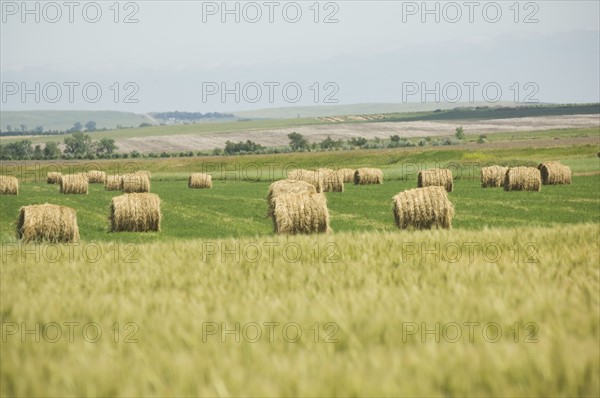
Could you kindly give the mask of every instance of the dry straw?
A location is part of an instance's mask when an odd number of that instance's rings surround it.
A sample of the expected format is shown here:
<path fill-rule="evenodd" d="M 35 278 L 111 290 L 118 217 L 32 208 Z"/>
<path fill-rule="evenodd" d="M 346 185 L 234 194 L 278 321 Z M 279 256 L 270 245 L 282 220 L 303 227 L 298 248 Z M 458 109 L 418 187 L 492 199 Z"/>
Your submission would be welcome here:
<path fill-rule="evenodd" d="M 440 186 L 445 188 L 447 192 L 452 192 L 453 188 L 453 180 L 452 171 L 449 169 L 443 169 L 433 168 L 435 169 L 424 170 L 420 171 L 418 175 L 418 187 Z"/>
<path fill-rule="evenodd" d="M 541 191 L 541 174 L 539 170 L 533 167 L 515 167 L 509 169 L 506 174 L 504 182 L 504 190 L 507 191 L 517 190 L 532 191 Z"/>
<path fill-rule="evenodd" d="M 112 198 L 110 206 L 110 214 L 109 218 L 112 232 L 126 231 L 135 232 L 160 231 L 161 214 L 160 209 L 160 199 L 157 194 L 145 193 L 133 193 L 126 194 Z"/>
<path fill-rule="evenodd" d="M 371 168 L 360 168 L 355 171 L 354 176 L 354 183 L 359 185 L 374 184 L 383 184 L 383 173 L 381 169 Z"/>
<path fill-rule="evenodd" d="M 79 173 L 80 174 L 62 175 L 60 179 L 60 193 L 67 194 L 88 194 L 88 181 L 83 174 Z"/>
<path fill-rule="evenodd" d="M 123 188 L 123 177 L 118 175 L 107 175 L 105 181 L 104 186 L 105 190 L 110 191 L 122 190 Z"/>
<path fill-rule="evenodd" d="M 150 181 L 146 174 L 135 173 L 133 174 L 128 174 L 122 177 L 123 178 L 122 185 L 123 192 L 128 193 L 146 193 L 150 191 Z"/>
<path fill-rule="evenodd" d="M 274 208 L 272 216 L 275 233 L 282 234 L 299 234 L 322 233 L 330 232 L 329 221 L 329 215 L 325 195 L 317 193 L 291 193 L 277 196 L 274 200 Z"/>
<path fill-rule="evenodd" d="M 354 182 L 354 177 L 355 171 L 354 169 L 346 168 L 343 168 L 338 170 L 338 172 L 342 175 L 344 184 L 345 183 L 347 182 L 351 183 Z"/>
<path fill-rule="evenodd" d="M 87 176 L 89 184 L 90 183 L 99 183 L 104 184 L 104 183 L 106 179 L 106 173 L 102 171 L 94 170 L 92 170 L 87 172 Z"/>
<path fill-rule="evenodd" d="M 315 186 L 305 181 L 287 179 L 273 182 L 269 187 L 267 198 L 269 206 L 269 216 L 271 216 L 273 212 L 275 205 L 275 198 L 282 195 L 294 193 L 317 193 Z"/>
<path fill-rule="evenodd" d="M 62 173 L 60 172 L 48 172 L 47 175 L 47 184 L 56 184 L 60 182 L 60 180 Z"/>
<path fill-rule="evenodd" d="M 393 211 L 397 227 L 401 229 L 430 229 L 434 227 L 450 229 L 452 220 L 454 213 L 454 208 L 448 197 L 446 190 L 443 187 L 435 186 L 419 188 L 403 191 L 393 197 Z"/>
<path fill-rule="evenodd" d="M 18 195 L 19 186 L 19 182 L 17 178 L 12 176 L 0 176 L 0 195 Z"/>
<path fill-rule="evenodd" d="M 79 230 L 77 222 L 76 211 L 71 208 L 57 205 L 47 204 L 21 207 L 16 230 L 17 239 L 22 239 L 23 242 L 39 242 L 46 241 L 55 243 L 62 242 L 75 242 L 79 241 Z"/>
<path fill-rule="evenodd" d="M 212 179 L 211 175 L 203 173 L 194 173 L 190 175 L 188 182 L 188 188 L 212 188 Z"/>
<path fill-rule="evenodd" d="M 322 168 L 317 170 L 320 178 L 323 182 L 323 192 L 344 192 L 344 179 L 342 174 L 338 171 Z"/>
<path fill-rule="evenodd" d="M 497 165 L 486 167 L 481 167 L 481 185 L 483 188 L 494 187 L 502 187 L 508 167 L 501 166 Z"/>
<path fill-rule="evenodd" d="M 550 161 L 539 164 L 538 169 L 540 170 L 542 182 L 544 185 L 565 184 L 571 184 L 571 178 L 572 174 L 570 169 L 568 166 L 562 165 L 560 162 Z"/>
<path fill-rule="evenodd" d="M 323 192 L 323 180 L 322 175 L 316 171 L 311 170 L 295 169 L 297 170 L 292 170 L 287 173 L 287 178 L 293 180 L 300 181 L 304 181 L 309 183 L 313 185 L 318 193 Z"/>

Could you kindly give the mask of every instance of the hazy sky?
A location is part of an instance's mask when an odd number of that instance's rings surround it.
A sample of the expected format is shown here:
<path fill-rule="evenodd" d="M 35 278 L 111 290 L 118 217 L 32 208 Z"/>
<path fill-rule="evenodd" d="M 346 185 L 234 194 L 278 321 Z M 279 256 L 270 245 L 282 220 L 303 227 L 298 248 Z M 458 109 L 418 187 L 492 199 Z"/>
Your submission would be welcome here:
<path fill-rule="evenodd" d="M 52 109 L 109 109 L 142 112 L 165 110 L 230 111 L 278 106 L 335 103 L 380 102 L 497 101 L 586 102 L 599 101 L 600 50 L 599 1 L 468 1 L 446 2 L 364 1 L 232 2 L 170 1 L 26 2 L 1 1 L 0 60 L 3 110 Z"/>

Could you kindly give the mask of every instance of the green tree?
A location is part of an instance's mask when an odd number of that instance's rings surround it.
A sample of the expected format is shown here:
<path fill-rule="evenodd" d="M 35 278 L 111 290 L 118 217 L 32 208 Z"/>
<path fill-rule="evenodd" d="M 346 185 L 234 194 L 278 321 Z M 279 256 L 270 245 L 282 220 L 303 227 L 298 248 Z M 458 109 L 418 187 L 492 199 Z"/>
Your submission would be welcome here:
<path fill-rule="evenodd" d="M 92 141 L 90 136 L 81 132 L 74 132 L 71 137 L 68 137 L 64 139 L 65 148 L 64 151 L 65 154 L 75 156 L 83 156 L 90 152 L 92 145 Z"/>
<path fill-rule="evenodd" d="M 456 130 L 455 135 L 457 139 L 462 140 L 465 138 L 465 133 L 464 135 L 463 127 L 461 126 L 459 127 L 457 127 Z"/>
<path fill-rule="evenodd" d="M 325 139 L 319 144 L 321 149 L 327 150 L 328 149 L 332 149 L 336 147 L 337 143 L 329 136 Z"/>
<path fill-rule="evenodd" d="M 115 143 L 115 140 L 110 138 L 103 138 L 98 142 L 97 142 L 95 146 L 96 152 L 99 155 L 106 154 L 110 155 L 111 154 L 118 149 L 118 147 Z"/>
<path fill-rule="evenodd" d="M 85 125 L 86 130 L 90 132 L 96 131 L 97 130 L 96 126 L 96 122 L 94 121 L 88 121 Z"/>
<path fill-rule="evenodd" d="M 305 150 L 309 148 L 309 144 L 307 139 L 302 135 L 298 133 L 294 132 L 291 132 L 293 133 L 288 134 L 288 139 L 289 137 L 290 141 L 289 145 L 293 151 L 300 151 Z"/>
<path fill-rule="evenodd" d="M 399 137 L 401 136 L 395 135 L 391 135 L 390 138 L 391 142 L 399 142 L 401 138 Z"/>
<path fill-rule="evenodd" d="M 47 142 L 43 150 L 43 154 L 45 159 L 55 159 L 60 158 L 60 157 L 62 153 L 57 143 L 55 142 Z"/>
<path fill-rule="evenodd" d="M 33 154 L 33 158 L 37 160 L 39 160 L 43 158 L 43 153 L 41 147 L 41 145 L 37 144 L 34 149 Z"/>

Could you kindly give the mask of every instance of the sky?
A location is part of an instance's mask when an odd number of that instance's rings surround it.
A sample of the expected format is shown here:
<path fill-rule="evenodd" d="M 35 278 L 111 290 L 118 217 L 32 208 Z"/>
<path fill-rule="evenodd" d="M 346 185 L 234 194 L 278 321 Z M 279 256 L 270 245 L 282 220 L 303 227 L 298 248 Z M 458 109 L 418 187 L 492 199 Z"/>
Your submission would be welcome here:
<path fill-rule="evenodd" d="M 298 1 L 214 2 L 192 1 L 55 1 L 0 1 L 0 70 L 2 110 L 66 109 L 71 110 L 116 110 L 137 112 L 170 111 L 223 112 L 298 105 L 423 102 L 428 103 L 511 102 L 517 104 L 541 102 L 600 102 L 600 1 Z"/>

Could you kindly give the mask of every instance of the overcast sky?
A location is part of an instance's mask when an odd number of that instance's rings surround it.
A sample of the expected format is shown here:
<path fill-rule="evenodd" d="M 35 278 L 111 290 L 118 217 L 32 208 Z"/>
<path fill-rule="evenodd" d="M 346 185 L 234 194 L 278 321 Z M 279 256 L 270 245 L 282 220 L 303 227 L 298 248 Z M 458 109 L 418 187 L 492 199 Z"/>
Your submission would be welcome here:
<path fill-rule="evenodd" d="M 105 109 L 142 112 L 167 110 L 208 111 L 231 111 L 281 106 L 335 103 L 468 101 L 557 102 L 599 102 L 600 49 L 599 1 L 402 2 L 398 1 L 210 2 L 184 1 L 90 2 L 26 2 L 1 1 L 0 58 L 3 110 L 54 109 Z M 31 91 L 23 96 L 23 88 Z"/>

